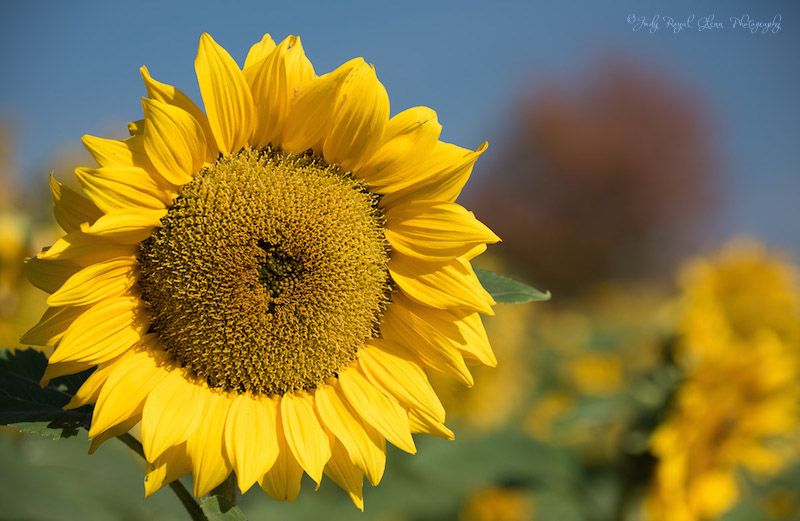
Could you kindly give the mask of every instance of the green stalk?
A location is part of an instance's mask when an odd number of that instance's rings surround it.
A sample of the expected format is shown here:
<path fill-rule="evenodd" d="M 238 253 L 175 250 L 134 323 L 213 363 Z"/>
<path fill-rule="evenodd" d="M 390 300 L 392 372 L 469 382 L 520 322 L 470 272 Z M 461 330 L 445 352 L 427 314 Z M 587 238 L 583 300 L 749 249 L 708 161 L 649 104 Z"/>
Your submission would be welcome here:
<path fill-rule="evenodd" d="M 193 521 L 209 521 L 200 506 L 194 498 L 183 485 L 178 478 L 169 484 L 169 486 L 178 498 Z M 126 433 L 118 437 L 122 442 L 143 458 L 144 456 L 142 445 L 134 438 L 130 434 Z"/>

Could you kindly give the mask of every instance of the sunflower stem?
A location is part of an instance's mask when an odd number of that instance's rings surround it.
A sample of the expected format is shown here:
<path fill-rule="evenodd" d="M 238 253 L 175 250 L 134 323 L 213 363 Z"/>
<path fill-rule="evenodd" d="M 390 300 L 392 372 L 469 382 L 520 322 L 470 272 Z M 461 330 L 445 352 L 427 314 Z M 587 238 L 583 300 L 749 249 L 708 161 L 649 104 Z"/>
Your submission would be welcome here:
<path fill-rule="evenodd" d="M 207 517 L 202 510 L 200 506 L 194 498 L 182 484 L 179 479 L 177 479 L 169 483 L 169 486 L 181 502 L 193 521 L 208 521 Z"/>
<path fill-rule="evenodd" d="M 234 479 L 234 474 L 230 474 L 226 479 L 211 491 L 211 496 L 218 496 L 224 499 L 230 507 L 237 505 L 238 495 L 238 491 Z"/>
<path fill-rule="evenodd" d="M 197 502 L 180 481 L 179 478 L 169 483 L 169 486 L 178 498 L 193 521 L 209 521 Z M 117 436 L 121 441 L 144 459 L 145 458 L 142 446 L 134 437 L 127 433 Z"/>

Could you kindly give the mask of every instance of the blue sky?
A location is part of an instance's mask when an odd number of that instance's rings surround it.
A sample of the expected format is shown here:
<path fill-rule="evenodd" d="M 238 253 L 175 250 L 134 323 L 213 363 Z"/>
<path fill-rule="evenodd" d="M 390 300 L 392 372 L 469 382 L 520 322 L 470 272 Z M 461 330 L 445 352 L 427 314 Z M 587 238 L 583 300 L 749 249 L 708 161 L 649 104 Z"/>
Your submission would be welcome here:
<path fill-rule="evenodd" d="M 267 31 L 277 39 L 299 33 L 318 72 L 325 72 L 356 55 L 373 62 L 391 97 L 393 113 L 413 105 L 427 105 L 436 109 L 444 126 L 443 139 L 473 147 L 485 139 L 500 144 L 516 95 L 557 78 L 574 79 L 606 54 L 619 51 L 697 92 L 712 119 L 730 186 L 724 197 L 728 208 L 717 239 L 745 231 L 800 254 L 800 101 L 800 59 L 800 4 L 788 1 L 600 2 L 593 1 L 531 2 L 281 2 L 240 0 L 205 2 L 55 2 L 29 0 L 5 3 L 0 26 L 0 59 L 4 65 L 0 104 L 0 116 L 12 119 L 16 133 L 17 161 L 24 175 L 45 177 L 53 152 L 77 144 L 83 133 L 123 135 L 125 121 L 140 118 L 140 97 L 144 92 L 137 68 L 145 63 L 156 78 L 174 84 L 199 100 L 192 64 L 200 32 L 208 31 L 241 62 L 249 46 Z M 652 17 L 655 13 L 681 18 L 714 14 L 719 21 L 748 13 L 753 20 L 770 20 L 779 13 L 783 29 L 776 34 L 750 34 L 742 30 L 671 33 L 663 27 L 655 34 L 632 31 L 626 20 L 631 13 Z M 483 164 L 488 164 L 501 147 L 492 146 Z M 477 176 L 491 176 L 479 164 Z"/>

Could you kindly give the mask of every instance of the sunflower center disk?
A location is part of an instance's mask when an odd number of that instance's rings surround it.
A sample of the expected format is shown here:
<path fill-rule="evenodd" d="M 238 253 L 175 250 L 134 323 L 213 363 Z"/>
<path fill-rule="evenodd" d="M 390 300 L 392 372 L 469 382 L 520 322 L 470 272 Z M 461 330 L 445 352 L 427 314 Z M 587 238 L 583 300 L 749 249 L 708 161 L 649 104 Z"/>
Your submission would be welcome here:
<path fill-rule="evenodd" d="M 310 155 L 285 154 L 268 149 L 257 151 L 249 150 L 219 159 L 212 167 L 204 169 L 181 190 L 157 232 L 142 243 L 139 256 L 141 296 L 153 310 L 152 328 L 173 358 L 211 386 L 233 391 L 278 394 L 314 387 L 350 363 L 365 340 L 373 336 L 389 295 L 388 248 L 383 232 L 383 217 L 376 197 L 345 172 Z"/>

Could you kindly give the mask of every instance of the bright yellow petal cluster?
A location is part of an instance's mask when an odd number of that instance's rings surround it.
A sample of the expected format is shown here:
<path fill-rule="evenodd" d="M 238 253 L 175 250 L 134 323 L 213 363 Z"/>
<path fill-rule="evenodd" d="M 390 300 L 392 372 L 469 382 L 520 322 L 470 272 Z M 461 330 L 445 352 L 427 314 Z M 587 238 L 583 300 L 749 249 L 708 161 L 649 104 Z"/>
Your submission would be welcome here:
<path fill-rule="evenodd" d="M 651 440 L 653 453 L 659 458 L 654 481 L 646 505 L 649 520 L 696 521 L 716 519 L 736 504 L 743 484 L 738 470 L 746 470 L 753 476 L 772 476 L 796 455 L 800 396 L 800 363 L 796 325 L 800 319 L 800 302 L 795 273 L 791 266 L 770 256 L 760 247 L 749 243 L 734 245 L 715 259 L 695 262 L 684 275 L 684 317 L 678 355 L 679 363 L 687 378 L 679 389 L 670 416 L 654 433 Z"/>
<path fill-rule="evenodd" d="M 445 424 L 445 412 L 428 381 L 425 369 L 445 371 L 469 386 L 474 382 L 466 361 L 496 364 L 479 313 L 491 314 L 494 301 L 480 284 L 469 262 L 499 238 L 455 201 L 486 144 L 474 151 L 439 141 L 441 128 L 432 109 L 417 106 L 390 117 L 388 96 L 371 65 L 357 57 L 325 75 L 317 76 L 297 36 L 290 36 L 277 45 L 267 35 L 250 49 L 243 69 L 206 33 L 200 40 L 195 66 L 205 113 L 177 88 L 154 80 L 147 68 L 140 69 L 148 95 L 142 101 L 143 119 L 129 124 L 131 138 L 121 141 L 85 135 L 83 142 L 99 165 L 74 171 L 82 190 L 76 191 L 51 178 L 56 219 L 67 234 L 27 263 L 30 281 L 50 294 L 48 311 L 22 342 L 56 347 L 43 380 L 96 367 L 68 407 L 95 404 L 90 433 L 93 450 L 105 440 L 139 425 L 148 468 L 144 486 L 148 495 L 187 472 L 194 474 L 194 495 L 203 496 L 234 472 L 242 492 L 256 483 L 276 499 L 295 499 L 304 472 L 318 484 L 324 473 L 345 490 L 361 509 L 363 476 L 375 486 L 384 472 L 386 440 L 407 452 L 416 452 L 412 432 L 453 438 Z M 377 337 L 366 341 L 354 362 L 314 388 L 270 396 L 212 388 L 175 363 L 150 327 L 150 312 L 137 287 L 139 243 L 153 234 L 183 186 L 219 157 L 268 146 L 291 154 L 308 151 L 348 172 L 381 197 L 386 239 L 391 249 L 388 270 L 395 285 Z"/>

